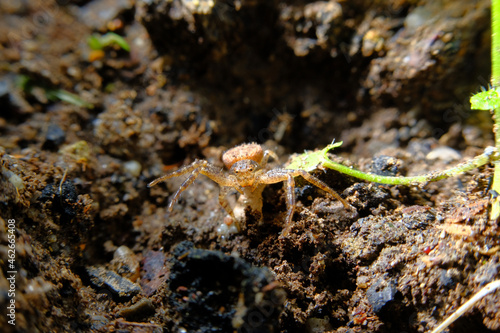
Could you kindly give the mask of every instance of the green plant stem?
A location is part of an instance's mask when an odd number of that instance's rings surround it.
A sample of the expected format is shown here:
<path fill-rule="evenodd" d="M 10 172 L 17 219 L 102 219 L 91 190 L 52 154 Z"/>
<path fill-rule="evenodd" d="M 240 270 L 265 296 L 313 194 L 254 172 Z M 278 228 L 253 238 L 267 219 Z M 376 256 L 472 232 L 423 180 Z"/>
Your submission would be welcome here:
<path fill-rule="evenodd" d="M 416 185 L 455 176 L 484 165 L 492 161 L 498 160 L 498 154 L 496 148 L 492 147 L 486 148 L 484 153 L 468 161 L 446 170 L 418 176 L 408 177 L 400 177 L 384 176 L 363 172 L 340 164 L 329 159 L 326 155 L 328 150 L 327 149 L 323 150 L 324 154 L 324 159 L 321 164 L 326 167 L 337 171 L 366 181 L 391 185 Z"/>
<path fill-rule="evenodd" d="M 496 108 L 493 113 L 493 117 L 494 121 L 493 128 L 495 139 L 495 143 L 496 147 L 500 147 L 500 108 Z M 494 169 L 493 180 L 492 184 L 491 189 L 494 193 L 500 194 L 500 161 L 494 161 Z M 490 213 L 490 220 L 497 220 L 500 216 L 500 196 L 496 195 L 493 195 L 493 199 L 491 208 Z"/>
<path fill-rule="evenodd" d="M 492 22 L 492 33 L 491 31 L 492 41 L 491 57 L 492 67 L 492 74 L 491 83 L 494 88 L 500 86 L 500 0 L 492 0 L 491 10 Z"/>
<path fill-rule="evenodd" d="M 492 6 L 491 10 L 492 30 L 491 34 L 492 38 L 492 47 L 491 51 L 492 71 L 491 83 L 493 89 L 497 88 L 500 84 L 500 0 L 492 0 Z M 495 137 L 495 146 L 500 149 L 500 108 L 495 108 L 493 116 L 494 122 L 493 128 Z M 494 173 L 492 187 L 492 191 L 500 194 L 500 164 L 497 160 L 494 165 Z M 497 220 L 500 216 L 500 196 L 494 196 L 490 213 L 490 220 Z"/>

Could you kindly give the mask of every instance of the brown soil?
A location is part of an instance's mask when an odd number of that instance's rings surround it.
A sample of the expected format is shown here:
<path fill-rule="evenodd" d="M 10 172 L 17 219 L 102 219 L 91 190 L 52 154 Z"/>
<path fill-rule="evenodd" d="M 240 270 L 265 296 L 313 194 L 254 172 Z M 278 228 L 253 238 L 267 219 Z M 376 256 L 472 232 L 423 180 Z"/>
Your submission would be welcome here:
<path fill-rule="evenodd" d="M 388 175 L 415 175 L 448 168 L 483 152 L 484 148 L 493 144 L 489 114 L 469 111 L 468 97 L 489 81 L 489 1 L 295 1 L 208 1 L 118 0 L 0 1 L 0 154 L 1 158 L 0 255 L 0 327 L 6 332 L 429 332 L 482 287 L 500 276 L 500 234 L 497 221 L 488 220 L 490 165 L 451 179 L 412 187 L 371 184 L 322 168 L 313 172 L 357 209 L 353 213 L 311 185 L 297 179 L 297 207 L 289 234 L 282 235 L 286 210 L 285 192 L 280 183 L 264 189 L 263 224 L 250 215 L 239 233 L 223 237 L 216 231 L 226 217 L 218 201 L 218 185 L 202 175 L 183 192 L 172 212 L 166 212 L 169 200 L 185 179 L 181 176 L 149 189 L 148 182 L 199 158 L 221 167 L 222 152 L 242 142 L 257 142 L 281 157 L 271 167 L 286 163 L 292 153 L 322 148 L 334 139 L 344 142 L 331 157 L 365 171 Z M 500 332 L 500 291 L 486 297 L 448 329 L 452 332 Z M 87 40 L 93 34 L 102 35 L 112 30 L 130 44 L 130 53 L 115 44 L 92 51 Z M 13 319 L 7 315 L 11 301 L 15 299 L 15 327 L 7 322 Z M 15 258 L 9 257 L 9 240 L 15 235 Z"/>

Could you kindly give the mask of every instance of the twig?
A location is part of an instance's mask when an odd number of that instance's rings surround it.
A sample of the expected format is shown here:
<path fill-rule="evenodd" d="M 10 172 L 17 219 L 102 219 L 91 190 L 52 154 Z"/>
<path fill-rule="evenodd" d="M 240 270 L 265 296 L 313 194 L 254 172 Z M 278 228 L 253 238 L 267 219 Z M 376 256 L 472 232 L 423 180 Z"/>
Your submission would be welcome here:
<path fill-rule="evenodd" d="M 62 186 L 65 181 L 66 181 L 68 169 L 67 167 L 60 182 L 59 187 L 59 197 L 62 198 Z"/>
<path fill-rule="evenodd" d="M 500 287 L 500 280 L 495 280 L 484 287 L 469 300 L 461 306 L 451 315 L 430 333 L 440 333 L 445 329 L 457 319 L 470 309 L 481 299 L 485 296 L 491 293 Z"/>

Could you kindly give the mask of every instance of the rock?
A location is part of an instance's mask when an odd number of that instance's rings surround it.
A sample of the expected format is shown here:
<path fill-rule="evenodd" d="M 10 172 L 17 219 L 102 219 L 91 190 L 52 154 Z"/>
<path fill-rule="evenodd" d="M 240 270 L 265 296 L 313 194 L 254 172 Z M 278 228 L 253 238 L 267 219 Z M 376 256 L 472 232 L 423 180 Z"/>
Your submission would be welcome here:
<path fill-rule="evenodd" d="M 128 161 L 123 164 L 123 171 L 129 174 L 133 177 L 139 177 L 141 172 L 142 168 L 141 164 L 137 161 L 136 160 L 132 160 Z"/>
<path fill-rule="evenodd" d="M 45 137 L 45 141 L 42 146 L 42 149 L 45 149 L 53 151 L 57 150 L 60 145 L 65 142 L 66 135 L 65 131 L 60 127 L 56 124 L 50 124 L 48 127 L 47 132 Z"/>
<path fill-rule="evenodd" d="M 441 286 L 448 288 L 453 288 L 453 287 L 456 283 L 455 281 L 456 277 L 456 273 L 451 269 L 446 270 L 444 269 L 439 269 L 438 278 L 439 276 L 438 284 Z"/>
<path fill-rule="evenodd" d="M 378 313 L 389 303 L 394 300 L 396 293 L 398 292 L 396 288 L 396 282 L 392 281 L 387 282 L 379 278 L 367 291 L 367 296 L 368 300 L 372 307 L 374 312 Z"/>
<path fill-rule="evenodd" d="M 123 317 L 129 319 L 136 319 L 146 317 L 151 314 L 154 313 L 155 309 L 153 303 L 148 298 L 144 298 L 128 307 L 122 308 L 117 314 L 118 316 Z"/>
<path fill-rule="evenodd" d="M 96 286 L 102 288 L 107 288 L 116 294 L 120 297 L 131 297 L 139 293 L 141 290 L 140 286 L 134 283 L 128 279 L 121 276 L 114 272 L 101 267 L 90 266 L 86 268 L 86 270 L 92 283 Z"/>
<path fill-rule="evenodd" d="M 136 255 L 131 249 L 126 246 L 120 246 L 115 250 L 111 264 L 114 271 L 132 281 L 136 281 L 139 276 L 140 272 L 139 262 Z"/>
<path fill-rule="evenodd" d="M 431 151 L 426 155 L 426 159 L 431 160 L 435 160 L 437 159 L 448 162 L 455 160 L 459 160 L 461 158 L 461 154 L 457 151 L 449 147 L 442 146 L 444 147 L 439 147 L 434 149 Z"/>
<path fill-rule="evenodd" d="M 44 202 L 51 202 L 52 204 L 51 208 L 54 213 L 60 213 L 63 220 L 66 218 L 72 218 L 76 216 L 76 211 L 74 206 L 78 199 L 78 195 L 75 187 L 72 181 L 66 181 L 61 184 L 55 183 L 47 185 L 42 191 L 39 201 Z"/>
<path fill-rule="evenodd" d="M 402 167 L 403 162 L 397 158 L 383 155 L 381 156 L 376 156 L 373 160 L 369 167 L 369 171 L 375 174 L 385 176 L 397 176 L 400 171 Z"/>
<path fill-rule="evenodd" d="M 104 1 L 92 1 L 87 4 L 80 9 L 80 16 L 81 20 L 91 27 L 95 29 L 106 29 L 106 24 L 112 20 L 116 17 L 123 11 L 132 9 L 134 5 L 134 0 L 106 0 Z"/>
<path fill-rule="evenodd" d="M 144 273 L 140 282 L 143 289 L 143 293 L 147 296 L 153 295 L 160 286 L 166 281 L 169 276 L 169 271 L 168 266 L 165 265 L 166 261 L 165 254 L 160 251 L 148 251 L 144 256 L 143 263 L 142 261 Z"/>

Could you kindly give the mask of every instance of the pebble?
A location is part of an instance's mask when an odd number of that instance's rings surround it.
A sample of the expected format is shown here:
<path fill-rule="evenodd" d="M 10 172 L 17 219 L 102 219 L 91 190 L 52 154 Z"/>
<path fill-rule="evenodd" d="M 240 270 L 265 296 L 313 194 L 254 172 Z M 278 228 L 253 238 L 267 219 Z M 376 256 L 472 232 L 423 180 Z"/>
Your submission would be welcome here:
<path fill-rule="evenodd" d="M 107 24 L 120 14 L 118 13 L 128 10 L 132 9 L 134 6 L 134 0 L 103 0 L 101 1 L 91 1 L 79 8 L 79 16 L 83 22 L 84 22 L 89 26 L 97 30 L 106 28 Z"/>
<path fill-rule="evenodd" d="M 60 127 L 56 124 L 50 124 L 48 127 L 47 132 L 45 137 L 45 141 L 43 145 L 43 149 L 55 150 L 65 141 L 66 135 L 65 131 Z"/>
<path fill-rule="evenodd" d="M 24 182 L 23 181 L 21 177 L 17 175 L 13 172 L 2 166 L 1 169 L 1 175 L 8 179 L 8 180 L 16 189 L 18 191 L 25 188 Z"/>
<path fill-rule="evenodd" d="M 134 295 L 138 294 L 141 290 L 140 286 L 134 283 L 128 279 L 121 276 L 114 272 L 101 267 L 90 266 L 85 268 L 92 283 L 98 287 L 103 288 L 107 288 L 117 294 L 121 297 L 131 297 Z"/>
<path fill-rule="evenodd" d="M 155 309 L 153 304 L 150 299 L 144 298 L 130 306 L 123 308 L 118 311 L 117 315 L 128 319 L 135 318 L 140 318 L 145 317 L 153 313 Z"/>
<path fill-rule="evenodd" d="M 221 224 L 220 224 L 216 231 L 217 231 L 217 235 L 223 240 L 227 239 L 228 238 L 233 234 L 239 233 L 238 232 L 238 230 L 234 223 L 230 224 L 232 225 L 225 224 L 227 223 L 223 223 Z"/>
<path fill-rule="evenodd" d="M 323 318 L 318 318 L 312 317 L 314 318 L 309 318 L 306 322 L 305 327 L 306 325 L 306 332 L 311 333 L 322 332 L 331 331 L 332 327 L 327 317 Z"/>
<path fill-rule="evenodd" d="M 429 9 L 423 6 L 419 6 L 421 7 L 417 7 L 410 12 L 407 16 L 404 22 L 405 27 L 409 30 L 412 31 L 416 30 L 416 29 L 425 24 L 429 24 L 429 19 L 431 18 L 432 14 Z"/>
<path fill-rule="evenodd" d="M 113 258 L 111 264 L 114 270 L 121 275 L 130 279 L 131 281 L 135 281 L 139 276 L 140 270 L 139 263 L 135 254 L 131 249 L 126 246 L 122 245 L 115 250 Z"/>
<path fill-rule="evenodd" d="M 457 160 L 461 159 L 461 154 L 457 151 L 451 148 L 446 146 L 442 146 L 434 149 L 431 151 L 426 155 L 426 159 L 430 160 L 434 160 L 438 159 L 444 161 L 450 161 Z"/>
<path fill-rule="evenodd" d="M 128 173 L 132 176 L 135 177 L 139 177 L 141 173 L 142 169 L 142 165 L 137 161 L 133 160 L 129 161 L 128 161 L 123 164 L 123 168 L 124 172 Z"/>
<path fill-rule="evenodd" d="M 374 157 L 369 167 L 369 171 L 377 175 L 388 176 L 396 176 L 399 170 L 402 166 L 402 161 L 396 158 L 388 156 L 382 155 Z"/>
<path fill-rule="evenodd" d="M 379 313 L 389 302 L 393 301 L 397 291 L 396 287 L 396 283 L 391 281 L 387 283 L 379 278 L 367 291 L 367 296 L 368 300 L 372 307 L 375 313 Z M 383 286 L 385 283 L 385 287 Z"/>

